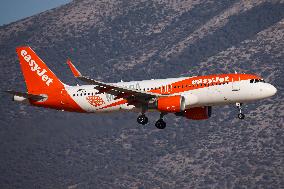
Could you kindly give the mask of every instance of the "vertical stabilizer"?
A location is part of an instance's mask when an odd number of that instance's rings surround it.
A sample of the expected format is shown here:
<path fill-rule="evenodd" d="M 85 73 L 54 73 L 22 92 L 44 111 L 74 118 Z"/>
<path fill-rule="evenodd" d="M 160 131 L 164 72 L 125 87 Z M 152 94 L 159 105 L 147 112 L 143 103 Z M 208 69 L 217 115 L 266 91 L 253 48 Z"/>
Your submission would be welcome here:
<path fill-rule="evenodd" d="M 17 52 L 20 62 L 21 67 L 26 84 L 28 93 L 38 94 L 42 94 L 47 93 L 50 91 L 59 90 L 65 87 L 64 86 L 63 84 L 57 77 L 46 65 L 36 54 L 30 47 L 26 46 L 24 47 L 19 47 L 17 48 Z"/>
<path fill-rule="evenodd" d="M 31 104 L 38 106 L 48 107 L 56 109 L 72 111 L 83 112 L 81 108 L 71 97 L 66 90 L 66 85 L 61 82 L 57 77 L 47 66 L 36 54 L 31 48 L 27 46 L 23 46 L 16 49 L 19 59 L 23 75 L 26 83 L 28 94 L 37 95 L 46 97 L 44 101 L 39 101 L 29 98 Z"/>

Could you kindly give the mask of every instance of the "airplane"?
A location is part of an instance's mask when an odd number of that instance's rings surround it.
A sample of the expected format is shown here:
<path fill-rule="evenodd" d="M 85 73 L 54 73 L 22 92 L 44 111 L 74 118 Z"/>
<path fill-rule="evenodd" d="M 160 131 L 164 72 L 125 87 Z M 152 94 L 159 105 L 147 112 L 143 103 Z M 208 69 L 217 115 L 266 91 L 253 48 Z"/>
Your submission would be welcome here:
<path fill-rule="evenodd" d="M 149 122 L 145 112 L 160 111 L 160 118 L 156 121 L 155 126 L 159 129 L 163 129 L 167 126 L 163 116 L 170 113 L 193 120 L 203 120 L 211 117 L 212 110 L 212 106 L 235 104 L 238 109 L 239 113 L 237 114 L 239 119 L 244 119 L 245 115 L 242 112 L 242 104 L 274 96 L 277 91 L 276 88 L 257 75 L 240 73 L 219 74 L 200 76 L 160 79 L 112 83 L 107 83 L 95 80 L 81 74 L 76 67 L 72 64 L 71 60 L 66 60 L 74 76 L 89 85 L 68 86 L 61 81 L 57 77 L 36 54 L 29 46 L 22 46 L 16 48 L 27 89 L 27 93 L 8 90 L 7 92 L 13 95 L 13 100 L 20 102 L 27 103 L 34 106 L 49 108 L 65 111 L 88 113 L 100 113 L 118 111 L 131 111 L 140 112 L 137 121 L 140 125 L 145 125 Z"/>

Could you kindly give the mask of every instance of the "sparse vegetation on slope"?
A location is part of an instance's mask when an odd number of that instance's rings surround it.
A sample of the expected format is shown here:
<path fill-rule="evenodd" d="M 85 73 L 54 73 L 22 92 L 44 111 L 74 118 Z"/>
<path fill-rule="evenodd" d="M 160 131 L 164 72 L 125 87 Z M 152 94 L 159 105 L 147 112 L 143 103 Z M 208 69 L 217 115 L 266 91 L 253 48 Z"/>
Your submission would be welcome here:
<path fill-rule="evenodd" d="M 158 116 L 156 113 L 149 115 L 150 123 L 143 129 L 136 124 L 136 114 L 85 115 L 44 109 L 17 104 L 11 101 L 8 95 L 1 93 L 0 125 L 0 188 L 163 188 L 281 188 L 283 184 L 283 139 L 284 107 L 283 98 L 284 22 L 284 0 L 179 0 L 175 1 L 155 0 L 118 1 L 114 0 L 75 0 L 68 4 L 5 26 L 0 27 L 0 39 L 1 91 L 12 88 L 25 91 L 24 83 L 14 48 L 19 45 L 30 45 L 60 78 L 70 84 L 77 84 L 65 63 L 68 56 L 86 75 L 106 81 L 132 80 L 173 77 L 236 71 L 259 74 L 278 88 L 276 97 L 245 106 L 246 119 L 242 121 L 235 118 L 237 112 L 233 106 L 219 107 L 214 108 L 212 119 L 198 122 L 167 115 L 168 128 L 159 132 L 153 125 Z"/>

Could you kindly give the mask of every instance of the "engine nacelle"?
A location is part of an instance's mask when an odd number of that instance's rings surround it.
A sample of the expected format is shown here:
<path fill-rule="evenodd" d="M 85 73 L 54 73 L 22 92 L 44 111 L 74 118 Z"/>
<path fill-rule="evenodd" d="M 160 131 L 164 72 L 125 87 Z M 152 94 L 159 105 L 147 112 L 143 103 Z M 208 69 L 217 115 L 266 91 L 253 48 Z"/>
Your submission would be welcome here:
<path fill-rule="evenodd" d="M 162 97 L 158 98 L 157 103 L 157 109 L 162 112 L 180 112 L 185 110 L 185 100 L 183 96 L 177 95 L 178 96 L 174 96 Z"/>
<path fill-rule="evenodd" d="M 211 117 L 212 109 L 212 107 L 210 106 L 206 106 L 204 107 L 196 107 L 184 110 L 184 112 L 182 112 L 183 116 L 187 118 L 187 119 L 198 120 L 202 120 L 207 119 Z"/>

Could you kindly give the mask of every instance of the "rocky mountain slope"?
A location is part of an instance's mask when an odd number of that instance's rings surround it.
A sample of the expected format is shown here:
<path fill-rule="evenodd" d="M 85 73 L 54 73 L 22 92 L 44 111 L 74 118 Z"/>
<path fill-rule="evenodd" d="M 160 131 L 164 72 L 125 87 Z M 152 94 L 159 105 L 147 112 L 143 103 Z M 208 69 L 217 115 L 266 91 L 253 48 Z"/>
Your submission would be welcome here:
<path fill-rule="evenodd" d="M 0 188 L 184 188 L 279 188 L 283 187 L 284 167 L 283 130 L 284 122 L 283 79 L 284 69 L 282 65 L 284 58 L 284 0 L 179 0 L 174 1 L 156 0 L 119 0 L 75 0 L 68 4 L 16 22 L 0 27 L 0 66 L 1 91 L 8 89 L 26 90 L 14 47 L 21 45 L 30 45 L 56 74 L 67 84 L 77 84 L 65 63 L 67 57 L 71 58 L 82 72 L 94 78 L 109 82 L 172 77 L 217 73 L 239 72 L 256 73 L 277 87 L 278 93 L 273 98 L 245 105 L 246 119 L 241 121 L 236 118 L 237 111 L 234 106 L 216 107 L 211 118 L 204 121 L 192 121 L 170 115 L 166 117 L 169 126 L 160 132 L 153 125 L 159 114 L 149 114 L 150 124 L 144 127 L 137 126 L 135 113 L 121 114 L 91 115 L 63 112 L 21 105 L 10 101 L 10 96 L 1 92 L 0 127 Z"/>

